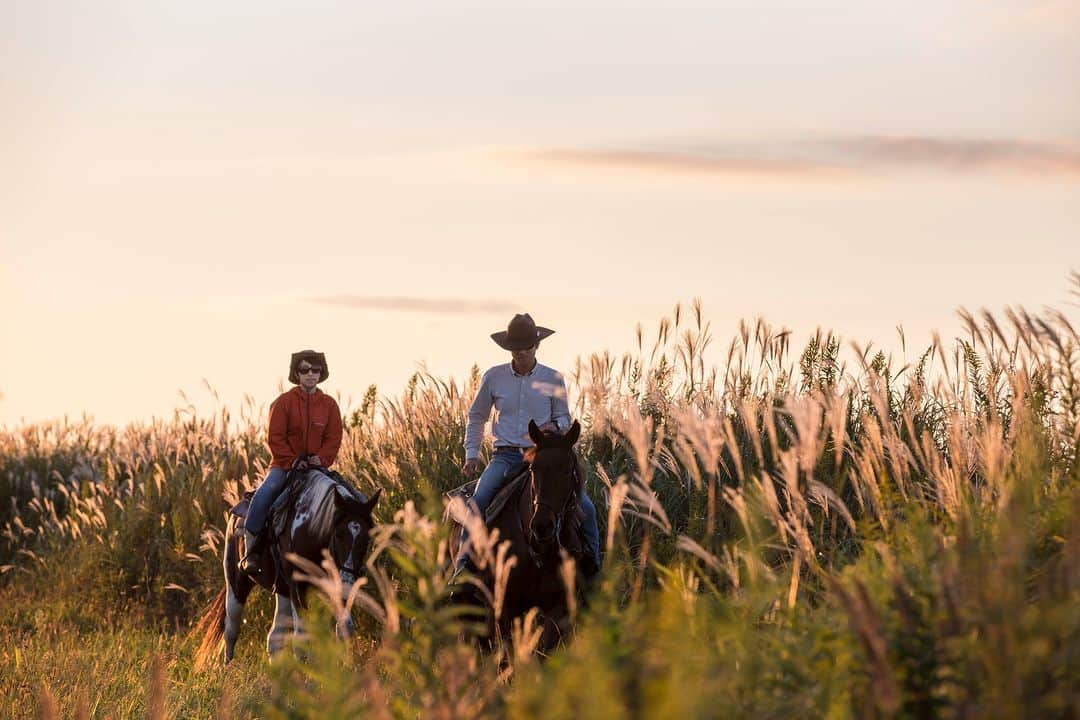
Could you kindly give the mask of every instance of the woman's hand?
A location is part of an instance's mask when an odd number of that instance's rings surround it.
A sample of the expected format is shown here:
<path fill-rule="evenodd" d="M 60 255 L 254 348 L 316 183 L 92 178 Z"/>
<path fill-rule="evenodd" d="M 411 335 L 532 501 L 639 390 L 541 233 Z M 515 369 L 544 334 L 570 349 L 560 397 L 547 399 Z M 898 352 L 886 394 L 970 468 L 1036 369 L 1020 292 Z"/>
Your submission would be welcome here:
<path fill-rule="evenodd" d="M 462 473 L 467 477 L 471 478 L 477 475 L 482 471 L 483 467 L 482 461 L 478 458 L 471 458 L 466 460 L 466 461 L 462 467 Z"/>

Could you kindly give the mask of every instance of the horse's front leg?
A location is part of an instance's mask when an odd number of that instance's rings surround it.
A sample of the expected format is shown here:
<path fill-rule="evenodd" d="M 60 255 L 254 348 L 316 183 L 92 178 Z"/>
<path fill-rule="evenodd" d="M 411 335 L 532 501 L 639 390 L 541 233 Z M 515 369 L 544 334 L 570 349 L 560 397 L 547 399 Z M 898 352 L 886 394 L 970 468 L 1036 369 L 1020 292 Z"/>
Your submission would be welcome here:
<path fill-rule="evenodd" d="M 284 647 L 287 635 L 294 633 L 299 620 L 294 604 L 288 595 L 277 593 L 276 598 L 276 607 L 274 621 L 267 639 L 267 651 L 271 658 Z"/>
<path fill-rule="evenodd" d="M 302 621 L 300 615 L 301 610 L 306 607 L 306 586 L 302 585 L 296 589 L 297 594 L 296 598 L 297 602 L 293 604 L 292 609 L 293 634 L 298 637 L 303 633 Z"/>

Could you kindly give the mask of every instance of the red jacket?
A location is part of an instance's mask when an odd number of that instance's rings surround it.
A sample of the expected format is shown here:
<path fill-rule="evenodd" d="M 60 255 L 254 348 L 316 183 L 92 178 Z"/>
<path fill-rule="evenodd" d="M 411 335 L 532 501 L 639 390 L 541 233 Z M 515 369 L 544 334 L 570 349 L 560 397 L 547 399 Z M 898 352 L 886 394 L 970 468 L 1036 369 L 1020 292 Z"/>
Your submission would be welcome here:
<path fill-rule="evenodd" d="M 333 398 L 317 389 L 310 396 L 297 386 L 279 396 L 272 404 L 270 410 L 268 441 L 272 456 L 272 466 L 288 470 L 300 454 L 317 454 L 326 468 L 332 466 L 338 454 L 342 437 L 342 421 L 339 406 Z"/>

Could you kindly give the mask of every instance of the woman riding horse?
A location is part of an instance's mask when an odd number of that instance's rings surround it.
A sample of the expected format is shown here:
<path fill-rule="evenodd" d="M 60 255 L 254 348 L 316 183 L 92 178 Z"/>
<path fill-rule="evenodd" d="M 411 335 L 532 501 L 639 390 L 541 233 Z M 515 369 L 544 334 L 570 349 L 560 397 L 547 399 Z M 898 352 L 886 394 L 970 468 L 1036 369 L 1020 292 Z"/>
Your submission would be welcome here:
<path fill-rule="evenodd" d="M 372 511 L 380 491 L 376 491 L 370 500 L 338 480 L 340 476 L 328 469 L 336 459 L 342 438 L 342 421 L 337 402 L 316 387 L 329 376 L 325 355 L 312 349 L 291 354 L 288 378 L 297 386 L 279 396 L 271 406 L 267 438 L 273 460 L 266 478 L 252 498 L 244 518 L 243 502 L 231 512 L 226 532 L 224 567 L 226 584 L 199 625 L 206 632 L 200 655 L 203 659 L 216 652 L 219 641 L 225 639 L 225 661 L 231 660 L 245 602 L 256 583 L 277 595 L 277 610 L 266 648 L 272 656 L 282 646 L 285 632 L 298 628 L 297 609 L 303 606 L 306 586 L 293 581 L 294 568 L 287 558 L 291 553 L 319 565 L 323 551 L 328 549 L 341 575 L 345 594 L 358 579 L 373 522 Z M 290 501 L 283 510 L 283 533 L 268 543 L 266 524 L 274 501 L 289 485 Z M 244 542 L 241 556 L 240 537 Z"/>
<path fill-rule="evenodd" d="M 329 374 L 325 354 L 312 350 L 305 350 L 291 354 L 288 379 L 297 386 L 280 395 L 271 405 L 268 429 L 268 442 L 272 457 L 270 470 L 252 499 L 244 527 L 244 554 L 239 567 L 254 578 L 263 571 L 258 559 L 267 514 L 274 501 L 285 488 L 290 470 L 305 471 L 310 468 L 330 468 L 336 459 L 342 439 L 341 413 L 335 400 L 318 389 L 317 385 L 327 379 Z"/>

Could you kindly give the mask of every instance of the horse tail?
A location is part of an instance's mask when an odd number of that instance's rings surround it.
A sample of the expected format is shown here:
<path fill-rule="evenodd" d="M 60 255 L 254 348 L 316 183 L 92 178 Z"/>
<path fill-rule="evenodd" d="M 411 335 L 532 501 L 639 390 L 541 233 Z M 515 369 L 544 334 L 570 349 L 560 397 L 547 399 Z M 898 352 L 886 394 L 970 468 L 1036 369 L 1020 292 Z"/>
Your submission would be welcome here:
<path fill-rule="evenodd" d="M 224 638 L 224 624 L 226 613 L 227 585 L 225 585 L 211 602 L 203 616 L 199 619 L 193 628 L 192 635 L 196 637 L 202 634 L 202 639 L 194 655 L 194 670 L 201 670 L 209 666 L 220 653 Z"/>

